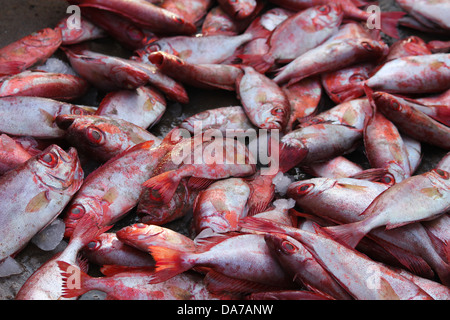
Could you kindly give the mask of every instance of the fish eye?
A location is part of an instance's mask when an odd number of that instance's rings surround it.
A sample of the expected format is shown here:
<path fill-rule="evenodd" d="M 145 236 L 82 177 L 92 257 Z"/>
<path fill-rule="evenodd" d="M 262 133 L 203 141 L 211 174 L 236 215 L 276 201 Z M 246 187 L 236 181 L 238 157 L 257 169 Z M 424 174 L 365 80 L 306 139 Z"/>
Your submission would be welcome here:
<path fill-rule="evenodd" d="M 94 251 L 98 250 L 101 246 L 101 241 L 95 240 L 97 241 L 92 241 L 87 244 L 86 247 L 89 251 Z"/>
<path fill-rule="evenodd" d="M 210 113 L 209 111 L 205 111 L 200 113 L 199 113 L 196 115 L 195 116 L 196 119 L 203 120 L 208 118 Z"/>
<path fill-rule="evenodd" d="M 397 111 L 401 111 L 402 109 L 401 105 L 397 102 L 396 103 L 395 101 L 391 103 L 391 105 L 392 109 Z"/>
<path fill-rule="evenodd" d="M 301 185 L 296 188 L 296 193 L 300 195 L 306 194 L 315 187 L 313 183 L 306 183 Z"/>
<path fill-rule="evenodd" d="M 148 51 L 152 52 L 156 52 L 161 50 L 161 49 L 160 45 L 156 44 L 153 44 L 148 47 Z"/>
<path fill-rule="evenodd" d="M 87 130 L 87 137 L 89 141 L 92 145 L 100 145 L 104 144 L 105 140 L 104 133 L 100 130 L 94 127 L 89 127 Z"/>
<path fill-rule="evenodd" d="M 129 38 L 135 41 L 139 41 L 143 39 L 145 37 L 142 31 L 138 29 L 133 26 L 129 26 L 127 30 L 127 35 L 128 33 Z"/>
<path fill-rule="evenodd" d="M 72 206 L 68 213 L 72 218 L 78 219 L 82 217 L 85 213 L 85 207 L 79 204 L 75 204 L 77 205 Z"/>
<path fill-rule="evenodd" d="M 141 229 L 143 229 L 147 227 L 149 225 L 142 223 L 139 223 L 135 224 L 135 227 Z"/>
<path fill-rule="evenodd" d="M 448 172 L 441 169 L 434 169 L 433 171 L 437 173 L 440 177 L 446 180 L 450 179 L 449 178 L 449 174 Z"/>
<path fill-rule="evenodd" d="M 53 168 L 57 165 L 58 161 L 58 157 L 54 152 L 50 152 L 41 156 L 39 160 L 45 165 L 48 167 Z"/>
<path fill-rule="evenodd" d="M 328 5 L 324 5 L 318 8 L 318 10 L 323 14 L 328 14 L 330 11 L 330 7 Z"/>
<path fill-rule="evenodd" d="M 82 109 L 78 107 L 72 107 L 71 112 L 71 114 L 76 115 L 83 115 L 87 113 Z"/>
<path fill-rule="evenodd" d="M 296 252 L 298 249 L 295 245 L 290 242 L 290 241 L 285 240 L 281 242 L 281 247 L 285 253 L 291 254 Z"/>
<path fill-rule="evenodd" d="M 361 43 L 362 47 L 368 51 L 370 51 L 370 52 L 374 50 L 374 47 L 368 42 L 365 41 Z"/>
<path fill-rule="evenodd" d="M 365 81 L 366 78 L 363 75 L 359 74 L 355 74 L 353 75 L 349 78 L 349 82 L 352 83 L 362 82 Z"/>
<path fill-rule="evenodd" d="M 388 185 L 393 185 L 395 183 L 395 179 L 389 174 L 387 174 L 381 178 L 380 181 L 382 183 Z"/>
<path fill-rule="evenodd" d="M 274 115 L 283 115 L 285 112 L 283 108 L 275 108 L 271 110 L 271 114 Z"/>

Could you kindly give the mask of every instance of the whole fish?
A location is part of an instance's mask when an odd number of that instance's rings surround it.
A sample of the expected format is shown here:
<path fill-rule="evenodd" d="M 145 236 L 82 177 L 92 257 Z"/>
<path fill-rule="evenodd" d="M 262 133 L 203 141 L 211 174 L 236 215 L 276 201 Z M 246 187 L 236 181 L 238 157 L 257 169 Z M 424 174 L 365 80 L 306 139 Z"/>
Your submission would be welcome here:
<path fill-rule="evenodd" d="M 147 142 L 152 143 L 155 147 L 161 144 L 161 140 L 146 130 L 127 121 L 119 119 L 114 119 L 104 116 L 91 115 L 87 116 L 68 115 L 66 116 L 58 116 L 55 121 L 59 127 L 66 131 L 64 137 L 72 146 L 75 146 L 78 150 L 90 156 L 91 158 L 101 162 L 106 162 L 130 148 L 141 143 Z"/>
<path fill-rule="evenodd" d="M 382 59 L 387 53 L 388 47 L 384 42 L 370 39 L 346 39 L 327 42 L 304 53 L 285 66 L 281 67 L 273 80 L 279 84 L 287 83 L 290 85 L 307 77 L 336 70 L 360 62 Z"/>
<path fill-rule="evenodd" d="M 70 0 L 69 3 L 73 5 L 78 5 L 81 7 L 91 7 L 113 12 L 122 16 L 142 27 L 146 28 L 156 33 L 177 34 L 193 34 L 196 30 L 195 26 L 190 22 L 186 20 L 174 13 L 159 7 L 145 0 L 137 0 L 133 1 L 117 0 L 108 1 L 102 0 Z"/>
<path fill-rule="evenodd" d="M 290 114 L 288 123 L 286 127 L 286 132 L 289 132 L 293 130 L 299 125 L 317 114 L 319 111 L 323 91 L 321 83 L 318 78 L 308 78 L 289 86 L 285 85 L 281 87 L 285 93 L 290 103 Z"/>
<path fill-rule="evenodd" d="M 260 72 L 264 73 L 270 69 L 275 63 L 286 63 L 291 61 L 321 44 L 337 31 L 342 21 L 343 14 L 341 8 L 334 4 L 326 4 L 326 5 L 310 8 L 306 10 L 297 12 L 296 14 L 286 19 L 273 30 L 267 42 L 268 50 L 264 54 L 258 55 L 241 55 L 244 64 L 251 66 Z"/>
<path fill-rule="evenodd" d="M 65 48 L 64 50 L 69 60 L 71 65 L 77 73 L 85 79 L 91 84 L 99 89 L 108 92 L 123 89 L 133 89 L 145 85 L 149 82 L 149 77 L 146 72 L 121 59 L 115 57 L 83 50 L 82 52 Z"/>
<path fill-rule="evenodd" d="M 371 259 L 357 251 L 335 241 L 324 232 L 311 232 L 286 226 L 269 221 L 250 217 L 246 217 L 241 224 L 244 227 L 265 232 L 285 234 L 301 242 L 326 271 L 327 270 L 338 283 L 354 298 L 360 300 L 432 300 L 431 296 L 411 281 L 406 279 L 382 264 Z M 285 239 L 284 247 L 291 248 L 295 251 L 297 246 Z M 367 272 L 361 272 L 361 270 L 367 270 Z"/>
<path fill-rule="evenodd" d="M 60 115 L 68 115 L 72 114 L 79 115 L 92 113 L 92 111 L 83 107 L 50 99 L 37 97 L 2 97 L 0 100 L 0 131 L 9 135 L 24 136 L 29 136 L 41 139 L 63 138 L 64 134 L 64 130 L 60 129 L 55 122 L 56 117 Z"/>
<path fill-rule="evenodd" d="M 87 258 L 90 263 L 93 263 L 99 266 L 110 265 L 114 265 L 136 267 L 154 267 L 154 261 L 150 255 L 143 251 L 127 245 L 118 239 L 117 235 L 113 232 L 105 232 L 93 239 L 81 249 L 83 256 Z"/>
<path fill-rule="evenodd" d="M 60 29 L 45 28 L 16 41 L 0 49 L 0 76 L 17 74 L 37 64 L 42 64 L 60 47 L 62 40 Z"/>
<path fill-rule="evenodd" d="M 251 67 L 247 66 L 242 66 L 244 74 L 236 80 L 236 89 L 238 97 L 242 104 L 245 111 L 249 118 L 256 127 L 264 129 L 276 129 L 281 131 L 285 130 L 289 118 L 290 110 L 290 104 L 283 90 L 270 78 L 258 72 Z"/>
<path fill-rule="evenodd" d="M 4 174 L 4 173 L 17 167 L 31 158 L 32 156 L 21 144 L 17 142 L 6 134 L 0 134 L 0 175 Z"/>
<path fill-rule="evenodd" d="M 396 126 L 381 113 L 376 111 L 373 116 L 368 122 L 364 131 L 364 143 L 366 155 L 372 168 L 384 168 L 394 176 L 396 183 L 400 182 L 411 175 L 412 170 L 409 161 L 409 155 L 405 144 Z"/>
<path fill-rule="evenodd" d="M 177 56 L 187 62 L 197 64 L 208 64 L 221 63 L 234 54 L 239 47 L 253 39 L 253 35 L 248 33 L 234 36 L 218 35 L 193 37 L 185 36 L 164 37 L 149 44 L 143 49 L 136 51 L 138 61 L 149 63 L 148 56 L 151 52 L 163 51 Z"/>
<path fill-rule="evenodd" d="M 64 221 L 66 225 L 65 237 L 70 238 L 74 229 L 82 217 L 86 215 L 100 216 L 101 226 L 110 226 L 116 222 L 137 205 L 143 182 L 150 178 L 153 169 L 159 161 L 167 152 L 167 146 L 154 146 L 154 141 L 149 141 L 137 145 L 127 150 L 119 156 L 111 159 L 88 175 L 84 181 L 83 185 L 65 209 L 64 216 Z"/>
<path fill-rule="evenodd" d="M 312 214 L 334 224 L 345 224 L 360 221 L 366 217 L 362 214 L 376 198 L 391 187 L 390 183 L 377 182 L 351 178 L 330 179 L 326 178 L 314 178 L 293 183 L 288 188 L 287 195 L 296 200 L 297 204 L 304 212 Z M 368 235 L 373 242 L 370 248 L 365 248 L 365 250 L 373 248 L 377 244 L 404 267 L 415 273 L 429 278 L 434 276 L 430 266 L 439 274 L 444 276 L 448 272 L 446 264 L 437 252 L 426 231 L 420 224 L 416 223 L 390 230 L 374 229 Z M 386 255 L 381 259 L 387 259 Z"/>
<path fill-rule="evenodd" d="M 363 135 L 364 126 L 368 118 L 372 115 L 373 111 L 368 98 L 362 98 L 342 103 L 328 110 L 317 115 L 301 125 L 299 128 L 283 136 L 280 141 L 280 164 L 284 173 L 299 164 L 304 165 L 309 165 L 317 162 L 330 160 L 338 156 L 342 156 L 355 150 L 360 142 Z"/>
<path fill-rule="evenodd" d="M 344 18 L 359 21 L 366 22 L 371 21 L 373 12 L 362 10 L 358 5 L 360 2 L 355 3 L 355 1 L 349 0 L 339 0 L 335 3 L 340 6 L 344 13 Z M 391 12 L 380 12 L 380 27 L 383 32 L 392 37 L 398 39 L 400 36 L 397 27 L 399 21 L 406 13 L 402 11 L 395 11 Z M 298 11 L 299 10 L 306 9 L 313 6 L 330 4 L 325 0 L 270 0 L 275 4 L 285 8 Z M 364 5 L 368 3 L 363 2 Z"/>
<path fill-rule="evenodd" d="M 161 72 L 176 80 L 194 87 L 205 89 L 221 89 L 230 91 L 234 91 L 236 87 L 235 85 L 237 78 L 243 74 L 242 70 L 237 66 L 222 64 L 193 64 L 185 61 L 174 55 L 164 52 L 154 52 L 149 55 L 148 59 L 152 64 L 156 65 Z"/>
<path fill-rule="evenodd" d="M 72 147 L 67 153 L 56 145 L 51 145 L 40 154 L 31 158 L 21 165 L 9 171 L 0 177 L 0 191 L 3 200 L 1 204 L 2 208 L 0 235 L 1 242 L 0 261 L 4 260 L 20 251 L 31 239 L 37 233 L 50 223 L 60 214 L 71 198 L 78 190 L 83 182 L 83 173 L 76 150 Z M 17 201 L 16 194 L 21 194 L 21 201 Z M 30 212 L 33 218 L 30 220 Z"/>
<path fill-rule="evenodd" d="M 149 129 L 159 122 L 166 110 L 167 105 L 165 97 L 161 93 L 149 86 L 145 86 L 132 90 L 122 90 L 108 93 L 102 100 L 95 114 L 101 116 L 106 116 L 113 119 L 119 119 L 127 121 L 145 129 Z"/>
<path fill-rule="evenodd" d="M 117 238 L 122 242 L 130 246 L 148 254 L 148 246 L 158 246 L 162 245 L 171 248 L 178 249 L 190 252 L 196 252 L 196 244 L 194 240 L 180 233 L 168 228 L 162 226 L 150 225 L 142 223 L 137 223 L 122 228 L 116 232 Z"/>
<path fill-rule="evenodd" d="M 372 98 L 378 110 L 385 115 L 386 118 L 393 122 L 400 131 L 414 139 L 440 147 L 446 150 L 450 149 L 450 128 L 447 126 L 439 122 L 417 109 L 412 107 L 410 102 L 400 97 L 384 92 L 379 91 L 372 94 Z"/>
<path fill-rule="evenodd" d="M 208 229 L 215 233 L 222 233 L 238 230 L 238 221 L 247 215 L 246 203 L 250 195 L 250 188 L 246 182 L 240 178 L 230 178 L 218 181 L 212 184 L 207 188 L 200 191 L 193 206 L 193 225 L 197 235 L 206 229 Z"/>
<path fill-rule="evenodd" d="M 60 20 L 57 24 L 55 29 L 61 29 L 62 41 L 61 45 L 68 45 L 77 44 L 86 41 L 98 39 L 106 37 L 106 32 L 95 24 L 88 20 L 83 16 L 81 16 L 80 21 L 80 25 L 76 27 L 70 25 L 71 21 L 71 17 L 67 16 Z"/>
<path fill-rule="evenodd" d="M 182 179 L 187 178 L 202 178 L 194 184 L 204 184 L 206 179 L 207 183 L 216 180 L 232 177 L 242 177 L 249 176 L 255 173 L 256 169 L 256 163 L 251 154 L 245 145 L 237 140 L 222 137 L 211 142 L 203 136 L 192 138 L 192 143 L 189 144 L 189 150 L 183 150 L 181 155 L 177 155 L 171 160 L 175 163 L 178 163 L 178 168 L 158 174 L 147 180 L 143 185 L 146 188 L 150 189 L 155 200 L 164 203 L 168 203 L 173 196 Z"/>
<path fill-rule="evenodd" d="M 397 228 L 415 222 L 434 218 L 448 211 L 450 206 L 448 194 L 449 190 L 449 172 L 439 169 L 434 169 L 423 174 L 410 177 L 394 185 L 378 196 L 362 214 L 364 219 L 357 222 L 326 228 L 328 232 L 341 241 L 346 243 L 353 247 L 358 243 L 365 234 L 378 227 L 385 226 L 387 230 Z"/>
<path fill-rule="evenodd" d="M 295 239 L 284 234 L 268 234 L 265 235 L 265 240 L 269 248 L 277 258 L 288 274 L 292 275 L 293 281 L 305 286 L 311 290 L 325 295 L 338 300 L 350 300 L 354 299 L 349 294 L 316 260 L 303 244 Z"/>
<path fill-rule="evenodd" d="M 431 55 L 409 56 L 392 60 L 384 64 L 367 80 L 343 88 L 333 93 L 342 93 L 349 89 L 354 89 L 354 87 L 362 87 L 367 86 L 375 91 L 383 91 L 391 93 L 413 94 L 426 93 L 438 93 L 448 89 L 448 81 L 450 78 L 450 54 L 429 54 Z"/>
<path fill-rule="evenodd" d="M 156 261 L 156 270 L 150 283 L 158 283 L 166 280 L 178 274 L 196 267 L 206 266 L 227 277 L 231 277 L 237 281 L 242 281 L 269 287 L 274 288 L 293 288 L 292 282 L 276 260 L 272 257 L 262 234 L 240 234 L 236 235 L 225 235 L 211 238 L 209 243 L 202 244 L 197 244 L 195 252 L 188 251 L 181 248 L 168 248 L 164 246 L 151 246 L 147 249 Z"/>
<path fill-rule="evenodd" d="M 152 276 L 147 272 L 127 272 L 105 277 L 92 277 L 74 266 L 62 261 L 57 262 L 64 280 L 62 288 L 64 298 L 70 298 L 77 297 L 92 290 L 98 290 L 107 293 L 107 300 L 218 300 L 222 298 L 231 299 L 230 295 L 215 295 L 210 292 L 202 281 L 202 276 L 194 273 L 187 273 L 178 275 L 170 279 L 163 283 L 155 284 L 148 284 L 148 280 Z M 69 285 L 71 276 L 74 268 L 80 275 L 80 288 Z"/>
<path fill-rule="evenodd" d="M 87 92 L 89 85 L 87 81 L 80 77 L 68 74 L 32 71 L 25 71 L 5 79 L 0 84 L 0 97 L 11 96 L 30 96 L 47 98 L 66 101 L 74 100 L 81 97 Z"/>

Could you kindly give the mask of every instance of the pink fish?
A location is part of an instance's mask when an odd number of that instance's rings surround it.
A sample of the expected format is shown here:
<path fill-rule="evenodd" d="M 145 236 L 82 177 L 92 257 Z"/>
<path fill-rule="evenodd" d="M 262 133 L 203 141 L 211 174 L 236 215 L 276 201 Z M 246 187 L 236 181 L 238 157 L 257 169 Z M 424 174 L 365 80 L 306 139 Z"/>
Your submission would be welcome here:
<path fill-rule="evenodd" d="M 326 271 L 327 270 L 340 285 L 352 296 L 356 299 L 361 300 L 432 300 L 431 296 L 411 281 L 406 279 L 397 273 L 391 270 L 382 264 L 371 259 L 357 251 L 335 241 L 322 231 L 312 232 L 286 226 L 262 219 L 248 217 L 240 224 L 244 227 L 264 232 L 277 233 L 285 234 L 301 242 Z M 292 243 L 285 240 L 284 247 L 290 249 L 295 252 L 298 248 Z M 375 270 L 378 272 L 368 273 L 360 272 L 363 270 Z"/>
<path fill-rule="evenodd" d="M 1 242 L 0 261 L 4 260 L 20 251 L 31 239 L 37 233 L 57 217 L 80 187 L 83 181 L 83 173 L 76 150 L 72 147 L 67 153 L 56 145 L 51 145 L 40 154 L 31 158 L 14 169 L 9 171 L 0 177 L 0 191 L 2 195 L 2 213 L 0 217 L 1 224 L 0 233 Z M 16 195 L 21 193 L 21 200 L 17 201 Z"/>
<path fill-rule="evenodd" d="M 74 100 L 81 97 L 87 92 L 89 85 L 87 81 L 78 76 L 67 74 L 31 71 L 25 71 L 3 80 L 0 84 L 0 96 L 30 96 L 47 98 L 66 101 Z"/>
<path fill-rule="evenodd" d="M 379 60 L 387 54 L 388 46 L 381 41 L 366 39 L 346 39 L 327 42 L 299 56 L 294 60 L 281 68 L 273 80 L 279 84 L 287 83 L 291 85 L 307 77 L 336 70 L 359 62 Z"/>
<path fill-rule="evenodd" d="M 110 1 L 100 0 L 72 0 L 68 2 L 74 5 L 78 5 L 81 7 L 91 7 L 113 12 L 122 16 L 142 27 L 147 28 L 155 33 L 178 34 L 193 34 L 196 29 L 194 25 L 176 14 L 164 9 L 144 0 L 127 1 L 123 0 L 114 0 Z"/>
<path fill-rule="evenodd" d="M 235 85 L 236 81 L 243 73 L 241 69 L 237 66 L 222 64 L 193 64 L 183 60 L 176 56 L 163 52 L 154 52 L 148 56 L 149 61 L 156 66 L 163 73 L 178 81 L 191 86 L 204 89 L 221 89 L 230 91 L 234 91 L 236 87 Z"/>
<path fill-rule="evenodd" d="M 290 104 L 283 90 L 271 79 L 265 75 L 255 71 L 252 67 L 246 66 L 242 66 L 244 74 L 236 80 L 236 91 L 246 113 L 254 125 L 259 128 L 269 129 L 276 129 L 281 131 L 285 130 L 289 118 L 290 110 Z"/>
<path fill-rule="evenodd" d="M 67 115 L 65 116 L 58 116 L 55 121 L 59 127 L 65 131 L 64 138 L 68 141 L 80 151 L 94 159 L 101 162 L 105 162 L 117 156 L 133 146 L 146 142 L 151 143 L 156 147 L 163 141 L 143 128 L 121 119 L 113 119 L 103 116 L 90 115 L 88 116 Z"/>

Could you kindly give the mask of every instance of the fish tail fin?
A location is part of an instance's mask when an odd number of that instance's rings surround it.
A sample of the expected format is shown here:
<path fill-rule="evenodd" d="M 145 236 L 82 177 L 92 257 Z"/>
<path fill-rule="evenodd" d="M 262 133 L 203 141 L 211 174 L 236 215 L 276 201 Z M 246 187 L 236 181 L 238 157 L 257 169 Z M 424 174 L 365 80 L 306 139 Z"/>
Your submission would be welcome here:
<path fill-rule="evenodd" d="M 149 252 L 155 261 L 155 271 L 152 275 L 149 283 L 159 283 L 167 280 L 173 277 L 190 269 L 194 264 L 186 263 L 184 261 L 184 252 L 180 250 L 175 249 L 161 246 L 149 246 L 148 249 Z"/>
<path fill-rule="evenodd" d="M 406 12 L 397 11 L 394 11 L 390 12 L 382 12 L 381 15 L 381 30 L 386 34 L 391 37 L 396 39 L 400 39 L 400 37 L 399 32 L 397 27 L 399 23 L 399 20 L 406 15 Z"/>
<path fill-rule="evenodd" d="M 150 189 L 150 197 L 154 200 L 160 202 L 169 203 L 175 193 L 178 186 L 181 180 L 179 176 L 177 175 L 175 170 L 171 170 L 163 173 L 151 178 L 145 182 L 144 181 L 143 187 Z"/>
<path fill-rule="evenodd" d="M 87 292 L 91 290 L 86 284 L 86 283 L 91 277 L 77 267 L 63 261 L 57 261 L 58 266 L 60 269 L 63 282 L 62 287 L 62 298 L 71 298 L 80 296 Z"/>
<path fill-rule="evenodd" d="M 260 73 L 264 74 L 265 73 L 272 68 L 275 62 L 274 58 L 271 55 L 267 54 L 239 54 L 237 57 L 242 60 L 242 64 L 245 65 L 253 67 L 254 69 Z"/>
<path fill-rule="evenodd" d="M 345 224 L 334 226 L 324 228 L 327 233 L 336 241 L 348 246 L 354 249 L 360 241 L 366 234 L 365 230 L 359 222 L 355 222 L 353 223 Z"/>

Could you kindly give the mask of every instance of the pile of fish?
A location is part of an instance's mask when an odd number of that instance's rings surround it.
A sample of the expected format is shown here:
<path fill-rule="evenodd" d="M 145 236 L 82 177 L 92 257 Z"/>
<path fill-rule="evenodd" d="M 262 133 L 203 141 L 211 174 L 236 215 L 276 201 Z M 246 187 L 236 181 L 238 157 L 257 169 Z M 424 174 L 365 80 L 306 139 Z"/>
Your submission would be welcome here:
<path fill-rule="evenodd" d="M 377 3 L 357 0 L 322 1 L 266 0 L 163 0 L 68 0 L 82 10 L 80 22 L 75 14 L 64 18 L 56 27 L 41 30 L 0 49 L 0 276 L 7 277 L 22 271 L 14 257 L 31 242 L 40 245 L 39 237 L 51 227 L 67 241 L 67 246 L 32 274 L 17 293 L 15 299 L 75 299 L 92 290 L 104 291 L 109 299 L 199 299 L 432 300 L 450 300 L 450 152 L 450 106 L 449 1 L 397 1 L 401 12 L 381 12 L 379 30 L 366 27 L 371 14 L 365 7 Z M 174 103 L 189 104 L 191 89 L 232 92 L 241 104 L 209 109 L 184 119 L 161 137 L 151 131 Z M 131 52 L 126 58 L 93 51 L 90 44 L 107 36 Z M 423 145 L 439 149 L 443 155 L 438 165 L 426 172 L 416 173 L 424 154 Z M 44 67 L 57 51 L 65 56 L 73 72 L 50 72 Z M 415 35 L 401 39 L 397 29 L 401 25 L 438 35 L 440 40 L 427 42 Z M 98 106 L 77 103 L 93 87 L 101 94 Z M 177 220 L 187 224 L 188 234 L 170 229 L 169 224 Z M 352 162 L 351 155 L 362 150 L 367 164 Z M 116 226 L 132 213 L 138 219 L 128 225 Z M 103 275 L 95 277 L 87 271 L 95 264 Z M 267 151 L 270 162 L 260 155 Z M 386 36 L 394 41 L 388 46 Z"/>

